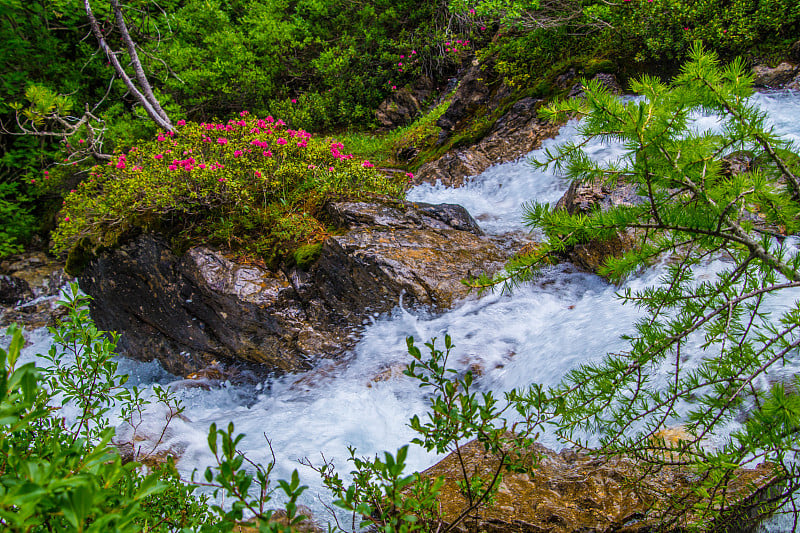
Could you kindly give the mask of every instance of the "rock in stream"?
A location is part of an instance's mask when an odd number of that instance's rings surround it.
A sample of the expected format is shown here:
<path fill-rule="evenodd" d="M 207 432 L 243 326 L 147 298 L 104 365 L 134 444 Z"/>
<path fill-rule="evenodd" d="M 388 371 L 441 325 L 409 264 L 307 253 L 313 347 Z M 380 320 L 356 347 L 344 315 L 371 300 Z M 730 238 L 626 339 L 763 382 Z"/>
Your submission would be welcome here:
<path fill-rule="evenodd" d="M 169 372 L 184 376 L 217 363 L 245 362 L 265 371 L 291 372 L 309 369 L 314 358 L 340 355 L 353 345 L 366 318 L 390 311 L 400 303 L 443 311 L 469 292 L 460 281 L 470 275 L 499 269 L 521 243 L 486 236 L 462 206 L 418 204 L 406 202 L 335 202 L 325 208 L 333 224 L 343 229 L 343 234 L 329 237 L 323 244 L 319 259 L 307 272 L 296 268 L 271 271 L 259 265 L 239 262 L 226 252 L 199 245 L 178 257 L 161 237 L 145 235 L 96 257 L 78 278 L 82 289 L 93 298 L 90 311 L 100 328 L 120 332 L 119 352 L 141 360 L 158 359 Z"/>

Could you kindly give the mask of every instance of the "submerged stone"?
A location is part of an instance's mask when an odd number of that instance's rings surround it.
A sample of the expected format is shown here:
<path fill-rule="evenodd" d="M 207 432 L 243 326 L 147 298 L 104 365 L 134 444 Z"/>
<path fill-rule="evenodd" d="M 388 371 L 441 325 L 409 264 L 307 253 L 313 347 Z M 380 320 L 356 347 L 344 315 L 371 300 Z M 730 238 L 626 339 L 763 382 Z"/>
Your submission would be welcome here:
<path fill-rule="evenodd" d="M 747 532 L 755 529 L 757 525 L 750 512 L 769 494 L 771 482 L 775 481 L 772 467 L 764 463 L 752 469 L 739 469 L 727 484 L 726 505 L 721 515 L 714 519 L 694 514 L 692 505 L 698 500 L 692 489 L 698 483 L 698 475 L 687 466 L 666 466 L 648 469 L 629 457 L 608 457 L 569 450 L 556 452 L 535 443 L 533 451 L 539 458 L 538 464 L 525 473 L 504 472 L 492 504 L 469 515 L 475 518 L 455 527 L 459 531 L 484 531 L 488 533 L 535 532 L 561 533 L 610 532 L 641 533 L 653 531 L 683 531 L 697 525 L 702 530 Z M 461 447 L 463 465 L 454 452 L 422 474 L 428 477 L 445 477 L 445 483 L 438 499 L 445 522 L 453 521 L 467 506 L 467 501 L 458 484 L 464 470 L 488 480 L 492 478 L 500 461 L 475 440 Z"/>

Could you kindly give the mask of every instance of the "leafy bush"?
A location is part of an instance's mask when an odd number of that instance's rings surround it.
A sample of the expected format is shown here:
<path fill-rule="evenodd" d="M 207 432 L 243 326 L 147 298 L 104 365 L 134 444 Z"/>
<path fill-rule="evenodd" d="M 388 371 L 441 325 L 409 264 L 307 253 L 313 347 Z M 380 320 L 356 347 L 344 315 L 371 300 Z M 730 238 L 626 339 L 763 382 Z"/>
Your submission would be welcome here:
<path fill-rule="evenodd" d="M 728 2 L 677 0 L 626 0 L 622 5 L 598 7 L 597 14 L 613 26 L 612 39 L 609 43 L 617 52 L 640 61 L 651 60 L 681 60 L 686 57 L 693 42 L 700 41 L 707 47 L 727 56 L 740 54 L 752 47 L 765 41 L 772 42 L 795 38 L 800 24 L 800 5 L 792 0 L 774 0 L 766 3 L 753 0 L 735 0 Z"/>
<path fill-rule="evenodd" d="M 66 198 L 53 239 L 55 251 L 67 251 L 79 244 L 88 249 L 115 244 L 122 237 L 139 230 L 163 230 L 180 239 L 199 239 L 263 257 L 271 261 L 281 258 L 299 245 L 320 242 L 326 233 L 326 228 L 314 215 L 326 198 L 333 195 L 361 196 L 367 194 L 388 194 L 399 197 L 403 189 L 402 184 L 382 176 L 369 161 L 357 159 L 343 152 L 344 146 L 335 140 L 314 138 L 305 131 L 288 129 L 281 120 L 251 118 L 242 112 L 243 118 L 223 124 L 182 123 L 176 135 L 159 134 L 157 138 L 116 156 L 107 165 L 95 167 L 86 180 Z"/>
<path fill-rule="evenodd" d="M 84 301 L 74 288 L 67 302 L 68 320 L 55 330 L 56 342 L 50 351 L 49 359 L 55 365 L 48 368 L 36 368 L 33 363 L 17 364 L 24 341 L 19 329 L 13 326 L 9 330 L 11 341 L 8 351 L 0 349 L 0 483 L 0 523 L 6 531 L 106 531 L 110 528 L 119 531 L 138 531 L 148 525 L 158 531 L 171 530 L 167 525 L 174 519 L 162 520 L 166 514 L 183 515 L 185 519 L 177 527 L 192 526 L 208 516 L 205 504 L 193 496 L 193 488 L 168 482 L 174 478 L 168 467 L 158 469 L 148 475 L 138 472 L 136 463 L 123 464 L 120 456 L 110 443 L 114 433 L 104 416 L 111 402 L 132 400 L 128 390 L 121 388 L 124 378 L 115 374 L 116 365 L 111 358 L 114 343 L 95 328 L 83 307 Z M 52 404 L 58 401 L 63 404 L 74 402 L 81 413 L 75 421 L 67 421 Z M 160 501 L 158 495 L 169 493 L 169 498 Z"/>
<path fill-rule="evenodd" d="M 22 241 L 30 234 L 34 219 L 29 212 L 30 208 L 25 205 L 26 201 L 25 196 L 18 193 L 19 183 L 0 183 L 0 217 L 3 221 L 3 226 L 0 230 L 0 258 L 22 250 Z"/>
<path fill-rule="evenodd" d="M 148 402 L 136 388 L 123 388 L 127 376 L 118 374 L 113 352 L 117 337 L 98 330 L 88 315 L 87 300 L 73 283 L 63 303 L 68 309 L 67 318 L 52 330 L 56 341 L 45 357 L 52 365 L 40 369 L 32 362 L 20 365 L 19 358 L 25 341 L 19 328 L 12 325 L 7 332 L 12 339 L 7 350 L 0 349 L 0 527 L 9 532 L 77 531 L 162 532 L 189 531 L 218 532 L 233 531 L 248 510 L 263 531 L 288 532 L 305 517 L 297 514 L 296 500 L 304 490 L 295 471 L 291 480 L 277 483 L 286 496 L 287 524 L 271 521 L 273 511 L 266 509 L 274 490 L 268 477 L 274 463 L 264 466 L 245 461 L 235 447 L 243 436 L 234 436 L 232 423 L 226 431 L 209 428 L 209 444 L 218 464 L 206 470 L 203 483 L 189 483 L 181 479 L 171 462 L 156 467 L 146 475 L 136 461 L 124 464 L 116 446 L 111 444 L 115 432 L 105 415 L 113 404 L 121 407 L 128 423 L 137 425 L 130 415 L 142 416 L 142 407 Z M 199 485 L 210 487 L 233 502 L 231 509 L 209 504 L 209 498 L 195 493 Z M 155 390 L 158 401 L 166 402 L 173 413 L 183 410 L 168 391 Z M 62 415 L 56 404 L 75 406 L 78 413 L 73 421 Z M 255 498 L 248 493 L 251 485 L 260 488 Z"/>

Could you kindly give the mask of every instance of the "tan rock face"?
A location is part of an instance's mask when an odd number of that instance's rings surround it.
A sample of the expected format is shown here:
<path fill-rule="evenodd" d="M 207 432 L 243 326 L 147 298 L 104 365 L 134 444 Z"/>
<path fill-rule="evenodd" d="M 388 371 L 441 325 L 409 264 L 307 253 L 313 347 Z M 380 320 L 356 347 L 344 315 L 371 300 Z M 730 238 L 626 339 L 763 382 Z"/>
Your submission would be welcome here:
<path fill-rule="evenodd" d="M 22 325 L 29 330 L 47 326 L 55 326 L 58 318 L 65 315 L 63 308 L 56 305 L 60 288 L 71 279 L 64 272 L 62 263 L 41 252 L 28 252 L 8 257 L 0 263 L 0 327 L 15 322 Z"/>
<path fill-rule="evenodd" d="M 781 62 L 778 66 L 773 68 L 763 65 L 758 65 L 752 68 L 752 72 L 754 76 L 754 85 L 758 87 L 777 88 L 781 88 L 792 81 L 795 76 L 800 72 L 800 67 L 787 62 Z"/>
<path fill-rule="evenodd" d="M 424 164 L 415 175 L 414 184 L 434 183 L 438 180 L 447 186 L 462 186 L 465 178 L 479 174 L 494 164 L 515 160 L 531 151 L 540 147 L 543 140 L 554 137 L 560 129 L 560 125 L 547 122 L 537 117 L 537 109 L 541 101 L 533 98 L 524 98 L 513 105 L 507 113 L 497 120 L 487 135 L 476 144 L 470 147 L 453 149 L 437 160 Z"/>
<path fill-rule="evenodd" d="M 621 185 L 613 189 L 597 183 L 576 182 L 572 183 L 562 198 L 557 203 L 554 209 L 562 209 L 571 214 L 589 213 L 596 209 L 607 209 L 621 205 L 634 205 L 644 200 L 636 194 L 636 189 L 629 185 Z M 608 256 L 618 256 L 631 248 L 635 241 L 632 234 L 624 233 L 608 239 L 593 241 L 576 245 L 566 252 L 565 259 L 571 262 L 581 269 L 588 272 L 596 272 Z"/>
<path fill-rule="evenodd" d="M 526 473 L 503 472 L 502 482 L 494 498 L 494 504 L 477 512 L 477 525 L 474 520 L 457 526 L 459 531 L 485 531 L 489 533 L 524 532 L 572 533 L 583 532 L 642 532 L 655 531 L 675 515 L 668 512 L 665 519 L 661 511 L 670 508 L 676 497 L 689 494 L 698 477 L 686 467 L 665 467 L 655 472 L 646 472 L 630 459 L 617 457 L 607 458 L 566 450 L 558 453 L 536 444 L 533 451 L 540 457 L 537 467 Z M 456 484 L 462 477 L 462 467 L 454 453 L 424 472 L 424 476 L 442 476 L 446 480 L 439 499 L 445 521 L 452 521 L 465 507 L 468 502 Z M 725 519 L 735 516 L 739 505 L 759 492 L 772 478 L 772 469 L 765 464 L 753 469 L 741 469 L 729 485 L 729 513 Z M 490 480 L 499 463 L 497 459 L 485 452 L 482 445 L 474 441 L 462 448 L 466 471 L 471 475 L 476 473 Z M 672 531 L 679 530 L 691 523 L 715 527 L 690 514 L 668 529 Z M 755 524 L 744 522 L 726 523 L 729 531 L 746 531 Z"/>

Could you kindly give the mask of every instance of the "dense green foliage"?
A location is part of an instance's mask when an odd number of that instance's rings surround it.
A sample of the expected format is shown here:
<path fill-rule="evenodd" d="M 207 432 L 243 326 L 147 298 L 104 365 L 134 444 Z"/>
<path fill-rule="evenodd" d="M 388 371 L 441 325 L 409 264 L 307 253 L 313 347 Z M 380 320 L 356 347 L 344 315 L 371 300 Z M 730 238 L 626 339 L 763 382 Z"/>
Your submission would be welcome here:
<path fill-rule="evenodd" d="M 143 529 L 147 523 L 155 530 L 166 531 L 201 522 L 208 514 L 204 501 L 195 499 L 192 488 L 175 482 L 168 466 L 146 475 L 136 470 L 136 463 L 122 464 L 121 457 L 110 443 L 114 433 L 105 415 L 114 402 L 133 402 L 130 391 L 121 387 L 125 380 L 115 374 L 116 364 L 112 359 L 113 342 L 93 325 L 76 291 L 68 303 L 69 314 L 66 322 L 55 331 L 56 341 L 49 353 L 50 367 L 36 368 L 33 363 L 17 364 L 24 341 L 20 331 L 12 326 L 9 332 L 12 339 L 8 351 L 0 350 L 0 408 L 2 415 L 0 422 L 0 522 L 6 531 L 134 531 Z M 55 407 L 57 403 L 74 405 L 80 413 L 75 421 L 66 420 Z"/>
<path fill-rule="evenodd" d="M 323 131 L 372 127 L 375 107 L 393 92 L 426 75 L 439 88 L 475 55 L 485 61 L 488 81 L 504 80 L 519 94 L 552 95 L 554 91 L 552 79 L 570 66 L 587 75 L 601 65 L 623 71 L 653 70 L 652 60 L 666 73 L 685 57 L 690 43 L 699 39 L 726 57 L 744 53 L 772 56 L 783 53 L 800 26 L 800 9 L 793 0 L 716 2 L 694 2 L 687 0 L 629 0 L 611 4 L 599 1 L 505 0 L 414 2 L 335 3 L 329 0 L 208 2 L 197 0 L 171 0 L 157 4 L 147 0 L 136 0 L 125 5 L 127 24 L 155 93 L 173 120 L 212 121 L 248 109 L 255 114 L 280 116 L 296 129 Z M 0 119 L 7 130 L 0 138 L 3 150 L 0 166 L 0 207 L 12 222 L 4 225 L 0 253 L 8 254 L 34 231 L 50 230 L 53 200 L 65 190 L 31 188 L 40 171 L 56 162 L 72 184 L 86 177 L 88 146 L 65 140 L 62 126 L 51 117 L 38 128 L 55 136 L 19 137 L 11 104 L 36 107 L 37 102 L 26 102 L 26 91 L 32 84 L 68 97 L 73 115 L 90 106 L 104 137 L 96 147 L 107 153 L 124 150 L 157 133 L 92 39 L 81 0 L 34 1 L 1 0 L 0 5 L 0 38 L 6 44 L 0 52 L 0 67 L 6 74 L 0 87 Z M 102 30 L 112 48 L 123 50 L 108 2 L 91 3 Z M 438 154 L 434 140 L 425 141 L 413 167 Z M 389 139 L 377 152 L 386 153 L 393 142 Z M 31 227 L 29 215 L 38 216 L 38 227 Z M 454 47 L 456 40 L 468 41 L 470 46 Z"/>
<path fill-rule="evenodd" d="M 252 118 L 244 111 L 243 117 L 225 124 L 180 122 L 177 134 L 159 134 L 155 140 L 135 147 L 104 165 L 95 167 L 77 189 L 67 196 L 53 240 L 56 251 L 68 251 L 78 246 L 86 250 L 113 245 L 122 237 L 141 230 L 161 230 L 181 241 L 197 239 L 255 255 L 269 261 L 283 258 L 299 246 L 321 242 L 327 231 L 324 223 L 315 217 L 322 203 L 331 196 L 357 196 L 367 194 L 389 194 L 397 197 L 405 185 L 382 176 L 368 160 L 356 160 L 352 154 L 343 153 L 344 145 L 332 139 L 314 138 L 305 131 L 288 129 L 281 120 Z"/>

